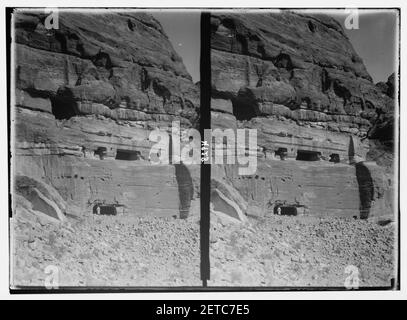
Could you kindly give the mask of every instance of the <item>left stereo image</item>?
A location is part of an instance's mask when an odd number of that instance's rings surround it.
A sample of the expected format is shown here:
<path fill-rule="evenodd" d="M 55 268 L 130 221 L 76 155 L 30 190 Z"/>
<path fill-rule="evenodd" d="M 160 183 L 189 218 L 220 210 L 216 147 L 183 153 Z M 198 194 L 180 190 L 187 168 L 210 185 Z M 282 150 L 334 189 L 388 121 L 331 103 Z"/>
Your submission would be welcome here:
<path fill-rule="evenodd" d="M 116 288 L 143 287 L 197 287 L 202 285 L 200 270 L 200 158 L 200 140 L 192 138 L 200 126 L 199 56 L 200 52 L 200 13 L 196 11 L 97 10 L 79 10 L 13 9 L 11 15 L 10 75 L 11 81 L 9 122 L 10 128 L 11 203 L 10 222 L 10 289 Z"/>

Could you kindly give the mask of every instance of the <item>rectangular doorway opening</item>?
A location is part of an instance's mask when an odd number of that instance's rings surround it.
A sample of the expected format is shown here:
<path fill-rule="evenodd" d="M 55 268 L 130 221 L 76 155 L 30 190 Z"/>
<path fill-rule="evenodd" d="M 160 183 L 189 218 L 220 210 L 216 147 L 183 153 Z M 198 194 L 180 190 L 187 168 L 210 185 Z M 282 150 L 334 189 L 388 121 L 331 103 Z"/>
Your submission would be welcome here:
<path fill-rule="evenodd" d="M 113 205 L 98 204 L 93 207 L 93 213 L 99 215 L 117 215 L 117 211 L 115 206 Z"/>
<path fill-rule="evenodd" d="M 118 160 L 126 160 L 128 161 L 141 160 L 141 153 L 140 151 L 122 150 L 117 150 L 116 156 L 115 159 Z"/>
<path fill-rule="evenodd" d="M 296 160 L 305 161 L 316 161 L 320 160 L 321 153 L 319 152 L 314 151 L 310 151 L 298 150 Z"/>
<path fill-rule="evenodd" d="M 297 216 L 297 207 L 293 206 L 275 206 L 274 209 L 274 214 L 279 215 L 296 216 Z"/>

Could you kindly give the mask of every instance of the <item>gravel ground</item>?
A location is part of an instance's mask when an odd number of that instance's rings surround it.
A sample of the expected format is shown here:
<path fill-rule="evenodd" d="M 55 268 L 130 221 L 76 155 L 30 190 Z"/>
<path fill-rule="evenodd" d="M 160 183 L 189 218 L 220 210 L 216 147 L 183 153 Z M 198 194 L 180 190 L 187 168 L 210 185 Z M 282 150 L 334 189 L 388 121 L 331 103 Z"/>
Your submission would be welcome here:
<path fill-rule="evenodd" d="M 21 214 L 11 219 L 12 280 L 13 286 L 44 286 L 48 266 L 58 267 L 59 286 L 89 286 L 93 287 L 114 286 L 155 286 L 159 287 L 180 286 L 201 286 L 200 273 L 199 224 L 196 218 L 184 220 L 174 219 L 116 216 L 93 216 L 79 220 L 69 219 L 65 224 L 55 225 L 33 216 Z M 315 287 L 343 287 L 348 276 L 344 269 L 350 265 L 358 267 L 359 286 L 389 286 L 395 270 L 394 223 L 383 226 L 371 221 L 337 218 L 298 217 L 276 216 L 259 219 L 250 219 L 247 225 L 227 223 L 212 215 L 211 222 L 211 279 L 208 286 Z"/>
<path fill-rule="evenodd" d="M 208 285 L 216 286 L 311 287 L 339 287 L 344 288 L 346 278 L 352 274 L 345 272 L 345 268 L 350 265 L 358 268 L 359 287 L 382 286 L 390 286 L 390 279 L 394 277 L 395 266 L 394 259 L 394 223 L 382 226 L 370 221 L 339 218 L 322 218 L 301 216 L 295 217 L 274 215 L 270 217 L 250 221 L 250 226 L 223 224 L 221 220 L 214 218 L 211 227 L 211 280 Z"/>
<path fill-rule="evenodd" d="M 199 226 L 196 221 L 158 218 L 141 218 L 118 216 L 94 216 L 85 219 L 72 220 L 60 226 L 44 222 L 35 217 L 19 216 L 12 219 L 11 227 L 14 232 L 12 247 L 14 255 L 12 272 L 15 286 L 39 286 L 44 287 L 47 267 L 51 265 L 58 267 L 59 286 L 160 286 L 200 286 Z"/>

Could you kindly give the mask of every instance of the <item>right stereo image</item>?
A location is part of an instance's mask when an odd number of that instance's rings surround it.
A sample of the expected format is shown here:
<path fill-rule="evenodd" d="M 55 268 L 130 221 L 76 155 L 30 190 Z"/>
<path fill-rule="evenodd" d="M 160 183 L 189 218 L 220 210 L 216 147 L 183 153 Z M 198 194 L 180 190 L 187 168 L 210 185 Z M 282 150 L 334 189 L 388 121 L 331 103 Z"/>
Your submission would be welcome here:
<path fill-rule="evenodd" d="M 213 161 L 211 165 L 210 242 L 210 274 L 209 287 L 269 288 L 274 289 L 323 288 L 361 289 L 365 288 L 394 289 L 398 286 L 398 139 L 399 10 L 386 9 L 332 10 L 235 10 L 211 12 L 211 128 L 215 143 Z"/>

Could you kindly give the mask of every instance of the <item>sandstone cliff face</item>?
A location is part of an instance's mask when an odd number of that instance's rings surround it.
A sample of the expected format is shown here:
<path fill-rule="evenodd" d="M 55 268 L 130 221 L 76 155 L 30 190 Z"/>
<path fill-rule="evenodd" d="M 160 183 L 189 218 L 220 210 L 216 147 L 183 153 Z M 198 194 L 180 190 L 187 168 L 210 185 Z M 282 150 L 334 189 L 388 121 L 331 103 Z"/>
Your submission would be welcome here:
<path fill-rule="evenodd" d="M 142 13 L 124 14 L 78 13 L 60 12 L 59 30 L 46 30 L 43 24 L 46 15 L 23 13 L 15 13 L 16 82 L 17 92 L 17 105 L 21 104 L 26 107 L 54 114 L 57 119 L 66 119 L 74 115 L 99 114 L 111 119 L 134 120 L 167 121 L 180 118 L 187 123 L 196 123 L 198 88 L 194 86 L 180 58 L 173 49 L 160 24 L 151 17 Z"/>
<path fill-rule="evenodd" d="M 13 36 L 14 56 L 15 92 L 12 123 L 14 139 L 13 168 L 15 176 L 26 176 L 56 189 L 67 203 L 66 207 L 74 213 L 90 213 L 96 205 L 112 206 L 119 210 L 136 214 L 177 215 L 179 208 L 179 180 L 173 165 L 151 166 L 149 160 L 149 150 L 154 143 L 148 139 L 150 131 L 157 128 L 167 130 L 173 121 L 181 121 L 181 127 L 196 127 L 198 123 L 199 105 L 199 88 L 193 83 L 180 58 L 172 47 L 160 24 L 149 15 L 143 13 L 125 12 L 59 12 L 59 29 L 47 30 L 44 25 L 46 14 L 32 11 L 16 11 L 13 16 L 15 31 Z M 194 183 L 195 193 L 199 186 L 198 168 L 191 168 L 187 183 Z"/>
<path fill-rule="evenodd" d="M 168 129 L 172 120 L 179 120 L 184 128 L 197 127 L 199 120 L 198 104 L 199 92 L 158 22 L 145 13 L 98 13 L 60 12 L 58 30 L 47 30 L 44 25 L 46 15 L 39 12 L 18 11 L 13 15 L 15 31 L 13 37 L 15 94 L 12 109 L 13 146 L 12 159 L 16 193 L 20 197 L 13 203 L 28 210 L 53 210 L 46 199 L 52 199 L 63 213 L 91 213 L 97 205 L 114 206 L 116 210 L 138 214 L 170 215 L 189 209 L 190 199 L 199 195 L 199 171 L 198 167 L 151 166 L 148 157 L 152 143 L 148 138 L 151 129 L 157 128 Z M 254 128 L 258 129 L 259 162 L 257 175 L 250 177 L 237 176 L 233 167 L 214 167 L 214 172 L 234 187 L 245 198 L 243 207 L 251 214 L 263 215 L 282 205 L 295 206 L 299 212 L 353 216 L 392 213 L 392 173 L 394 93 L 394 77 L 375 86 L 337 21 L 324 16 L 284 12 L 277 14 L 217 14 L 212 16 L 212 127 L 235 128 Z M 358 162 L 372 159 L 385 168 L 372 164 L 353 166 Z M 38 194 L 44 195 L 43 200 L 29 201 Z M 323 160 L 318 162 L 299 161 L 316 159 Z"/>
<path fill-rule="evenodd" d="M 263 215 L 279 206 L 295 206 L 299 212 L 353 216 L 360 216 L 366 211 L 359 195 L 367 188 L 360 188 L 359 182 L 362 180 L 376 190 L 369 193 L 369 214 L 391 214 L 392 169 L 388 170 L 386 178 L 383 167 L 369 165 L 367 171 L 360 170 L 352 164 L 371 159 L 378 142 L 371 139 L 385 138 L 379 129 L 387 130 L 387 139 L 391 140 L 394 105 L 391 80 L 386 84 L 375 85 L 338 22 L 324 15 L 307 15 L 302 12 L 283 12 L 277 13 L 214 14 L 211 19 L 212 35 L 211 42 L 212 74 L 212 126 L 223 128 L 252 128 L 258 131 L 259 159 L 257 175 L 252 177 L 238 177 L 232 168 L 214 169 L 215 174 L 223 176 L 243 194 L 249 202 L 248 207 L 254 215 Z M 370 204 L 380 205 L 382 209 L 385 202 L 388 210 L 377 210 Z M 361 172 L 369 177 L 359 177 Z M 317 162 L 305 161 L 321 160 Z"/>

